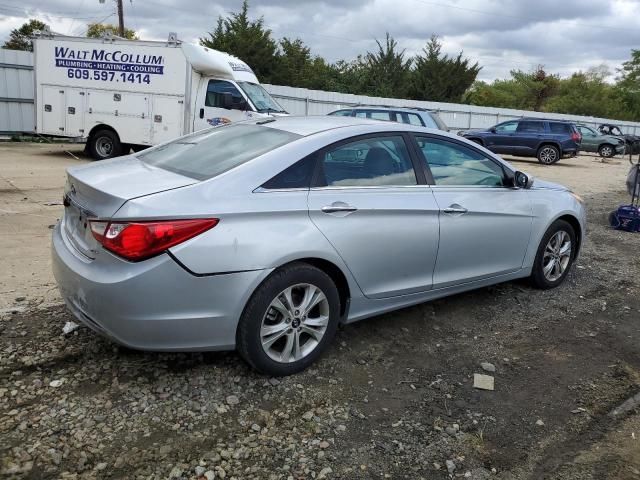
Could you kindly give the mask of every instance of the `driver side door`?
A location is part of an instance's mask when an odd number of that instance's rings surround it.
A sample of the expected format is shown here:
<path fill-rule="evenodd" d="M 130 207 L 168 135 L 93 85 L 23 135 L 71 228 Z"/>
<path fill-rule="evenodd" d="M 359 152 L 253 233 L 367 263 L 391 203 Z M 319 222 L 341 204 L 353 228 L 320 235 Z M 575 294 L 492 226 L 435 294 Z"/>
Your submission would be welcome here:
<path fill-rule="evenodd" d="M 247 119 L 251 116 L 251 112 L 247 112 L 245 108 L 240 106 L 248 105 L 246 98 L 234 83 L 226 80 L 212 79 L 203 79 L 201 83 L 196 105 L 194 125 L 194 131 L 200 130 L 208 127 L 226 124 Z M 225 101 L 225 96 L 231 95 L 231 109 Z"/>
<path fill-rule="evenodd" d="M 531 233 L 532 213 L 529 190 L 510 188 L 503 165 L 476 149 L 456 141 L 432 136 L 414 134 L 432 184 L 432 191 L 439 209 L 440 240 L 433 281 L 433 288 L 440 288 L 514 272 L 522 268 Z"/>

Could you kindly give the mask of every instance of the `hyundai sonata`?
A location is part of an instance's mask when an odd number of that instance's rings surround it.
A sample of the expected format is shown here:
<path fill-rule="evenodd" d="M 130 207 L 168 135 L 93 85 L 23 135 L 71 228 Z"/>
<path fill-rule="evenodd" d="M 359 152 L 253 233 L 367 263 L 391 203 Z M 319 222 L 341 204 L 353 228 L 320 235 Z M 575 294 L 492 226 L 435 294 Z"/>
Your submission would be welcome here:
<path fill-rule="evenodd" d="M 553 288 L 564 282 L 585 235 L 585 210 L 581 198 L 563 187 L 530 178 L 479 145 L 442 131 L 409 125 L 329 116 L 300 118 L 280 117 L 228 125 L 200 131 L 130 156 L 69 169 L 64 195 L 65 215 L 53 231 L 53 269 L 60 291 L 72 313 L 95 331 L 133 349 L 179 351 L 236 349 L 255 369 L 275 376 L 299 372 L 315 360 L 332 341 L 339 323 L 348 323 L 451 294 L 528 276 L 536 287 Z"/>

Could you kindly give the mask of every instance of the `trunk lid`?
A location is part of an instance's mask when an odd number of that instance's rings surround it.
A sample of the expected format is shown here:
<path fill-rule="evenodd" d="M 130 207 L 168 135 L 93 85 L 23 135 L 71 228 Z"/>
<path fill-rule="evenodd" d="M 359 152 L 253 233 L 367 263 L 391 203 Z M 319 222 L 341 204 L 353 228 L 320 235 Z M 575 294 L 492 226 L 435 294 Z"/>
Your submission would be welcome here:
<path fill-rule="evenodd" d="M 63 219 L 63 229 L 71 243 L 82 253 L 89 258 L 95 258 L 99 245 L 91 233 L 88 221 L 91 218 L 110 219 L 126 201 L 164 191 L 182 187 L 197 183 L 197 180 L 155 167 L 148 165 L 133 156 L 98 162 L 85 166 L 67 169 L 67 180 L 65 188 L 65 211 Z"/>

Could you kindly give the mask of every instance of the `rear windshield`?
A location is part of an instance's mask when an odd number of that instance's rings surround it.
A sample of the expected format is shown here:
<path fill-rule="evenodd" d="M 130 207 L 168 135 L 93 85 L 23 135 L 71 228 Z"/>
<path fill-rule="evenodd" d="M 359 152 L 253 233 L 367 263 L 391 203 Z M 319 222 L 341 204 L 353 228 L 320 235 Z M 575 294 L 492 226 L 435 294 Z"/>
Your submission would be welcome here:
<path fill-rule="evenodd" d="M 151 165 L 199 180 L 205 180 L 216 176 L 277 148 L 297 139 L 300 135 L 268 127 L 257 125 L 235 124 L 208 129 L 183 137 L 164 145 L 146 151 L 138 155 L 139 159 Z"/>

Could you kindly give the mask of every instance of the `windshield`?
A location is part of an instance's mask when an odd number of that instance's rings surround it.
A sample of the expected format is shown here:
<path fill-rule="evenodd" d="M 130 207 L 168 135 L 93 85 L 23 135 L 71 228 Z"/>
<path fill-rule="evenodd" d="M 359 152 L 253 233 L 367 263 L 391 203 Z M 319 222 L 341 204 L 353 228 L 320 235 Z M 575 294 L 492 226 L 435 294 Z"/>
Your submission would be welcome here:
<path fill-rule="evenodd" d="M 258 112 L 265 113 L 271 112 L 282 113 L 287 113 L 270 95 L 261 85 L 244 81 L 239 81 L 238 84 L 246 94 L 255 106 Z"/>
<path fill-rule="evenodd" d="M 285 131 L 258 125 L 234 124 L 203 130 L 177 139 L 171 142 L 145 151 L 136 157 L 148 164 L 199 180 L 205 180 L 211 178 L 297 139 L 301 136 Z"/>

